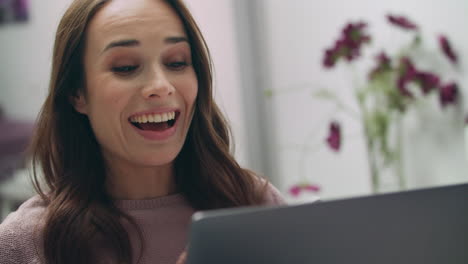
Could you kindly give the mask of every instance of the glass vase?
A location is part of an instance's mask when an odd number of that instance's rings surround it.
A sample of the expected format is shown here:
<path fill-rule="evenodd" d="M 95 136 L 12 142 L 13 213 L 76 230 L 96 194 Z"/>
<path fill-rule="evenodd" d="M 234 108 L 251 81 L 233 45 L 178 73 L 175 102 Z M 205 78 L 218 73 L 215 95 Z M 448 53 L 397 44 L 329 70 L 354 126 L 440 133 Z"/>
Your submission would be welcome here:
<path fill-rule="evenodd" d="M 371 185 L 373 194 L 400 191 L 406 189 L 406 182 L 403 169 L 403 139 L 402 114 L 398 112 L 380 114 L 384 117 L 373 119 L 364 123 L 364 125 L 368 155 L 369 166 L 371 177 Z"/>

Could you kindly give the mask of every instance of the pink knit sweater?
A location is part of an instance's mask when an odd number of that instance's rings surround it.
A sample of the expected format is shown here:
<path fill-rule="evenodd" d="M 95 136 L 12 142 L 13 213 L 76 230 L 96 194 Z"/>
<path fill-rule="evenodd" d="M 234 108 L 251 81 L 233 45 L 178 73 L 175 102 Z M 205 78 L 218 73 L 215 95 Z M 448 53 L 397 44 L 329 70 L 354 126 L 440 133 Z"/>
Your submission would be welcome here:
<path fill-rule="evenodd" d="M 117 202 L 118 207 L 134 218 L 141 229 L 144 237 L 145 251 L 141 259 L 141 264 L 174 264 L 186 246 L 191 215 L 195 212 L 181 193 L 169 196 L 146 200 L 121 200 Z M 42 250 L 41 226 L 45 223 L 43 218 L 46 206 L 39 196 L 35 196 L 22 204 L 18 210 L 10 214 L 0 226 L 0 264 L 22 264 L 45 263 Z M 284 204 L 284 200 L 276 188 L 270 185 L 265 198 L 265 205 L 275 205 Z M 106 252 L 105 245 L 96 248 L 96 253 L 99 259 L 99 263 L 106 264 L 114 263 Z M 134 252 L 138 252 L 136 247 L 137 241 L 137 234 L 128 229 L 130 238 Z M 132 262 L 136 263 L 138 255 Z"/>

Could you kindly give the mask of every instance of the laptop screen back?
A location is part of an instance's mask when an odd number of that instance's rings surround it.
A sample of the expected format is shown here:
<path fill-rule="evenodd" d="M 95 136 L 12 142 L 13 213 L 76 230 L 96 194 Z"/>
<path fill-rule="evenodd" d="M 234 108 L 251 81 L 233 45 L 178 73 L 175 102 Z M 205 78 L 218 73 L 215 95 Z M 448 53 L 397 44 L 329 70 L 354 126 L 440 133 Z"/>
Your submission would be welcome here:
<path fill-rule="evenodd" d="M 275 208 L 255 208 L 222 210 L 197 213 L 194 217 L 191 229 L 187 264 L 199 264 L 214 263 L 235 264 L 266 263 L 270 264 L 301 263 L 333 264 L 342 263 L 377 264 L 468 264 L 468 184 L 460 185 L 334 201 Z"/>

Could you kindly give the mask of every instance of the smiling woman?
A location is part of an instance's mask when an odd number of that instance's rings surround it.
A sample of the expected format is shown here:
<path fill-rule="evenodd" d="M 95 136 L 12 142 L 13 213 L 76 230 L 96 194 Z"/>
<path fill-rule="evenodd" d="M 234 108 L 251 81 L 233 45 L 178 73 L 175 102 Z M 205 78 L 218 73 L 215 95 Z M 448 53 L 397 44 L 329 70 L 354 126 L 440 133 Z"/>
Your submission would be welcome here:
<path fill-rule="evenodd" d="M 230 153 L 229 128 L 212 97 L 212 69 L 208 49 L 198 28 L 189 12 L 181 1 L 143 0 L 74 0 L 62 19 L 56 37 L 49 93 L 39 117 L 38 128 L 31 148 L 35 184 L 39 195 L 27 201 L 0 225 L 0 259 L 5 263 L 174 263 L 185 248 L 190 217 L 195 211 L 238 206 L 278 204 L 284 203 L 277 190 L 266 181 L 238 165 Z"/>
<path fill-rule="evenodd" d="M 78 91 L 73 99 L 76 110 L 88 117 L 95 136 L 100 145 L 107 169 L 112 176 L 108 180 L 112 184 L 111 193 L 115 198 L 134 199 L 142 199 L 165 195 L 176 192 L 172 170 L 172 162 L 182 148 L 193 116 L 195 99 L 198 91 L 198 83 L 192 61 L 190 44 L 182 22 L 171 7 L 163 2 L 154 0 L 128 3 L 127 1 L 114 1 L 98 12 L 89 24 L 84 51 L 84 69 L 86 90 Z M 174 115 L 172 127 L 167 122 L 170 116 Z M 140 180 L 135 183 L 135 176 Z"/>

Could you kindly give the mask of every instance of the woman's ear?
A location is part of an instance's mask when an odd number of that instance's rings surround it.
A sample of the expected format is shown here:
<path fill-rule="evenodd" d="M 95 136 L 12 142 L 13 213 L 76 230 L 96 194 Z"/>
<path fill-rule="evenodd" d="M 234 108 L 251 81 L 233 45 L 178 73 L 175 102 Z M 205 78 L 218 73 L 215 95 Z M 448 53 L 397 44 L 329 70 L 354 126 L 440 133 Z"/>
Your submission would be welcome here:
<path fill-rule="evenodd" d="M 86 115 L 87 113 L 88 112 L 86 99 L 84 95 L 81 91 L 78 91 L 76 95 L 70 97 L 70 101 L 73 106 L 77 112 L 81 113 Z"/>

